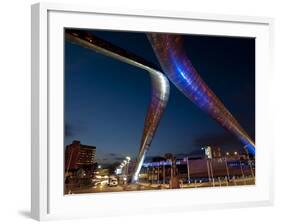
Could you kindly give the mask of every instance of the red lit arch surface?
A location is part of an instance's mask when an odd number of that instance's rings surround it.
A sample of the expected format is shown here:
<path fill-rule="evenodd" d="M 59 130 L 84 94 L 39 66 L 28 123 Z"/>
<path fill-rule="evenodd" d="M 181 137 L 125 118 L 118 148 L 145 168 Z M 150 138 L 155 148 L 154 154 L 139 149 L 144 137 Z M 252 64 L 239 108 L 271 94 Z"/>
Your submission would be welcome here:
<path fill-rule="evenodd" d="M 236 136 L 242 143 L 249 153 L 255 154 L 255 144 L 232 115 L 225 107 L 219 99 L 202 79 L 187 56 L 183 44 L 183 37 L 180 35 L 165 34 L 157 33 L 151 33 L 146 35 L 149 40 L 165 74 L 174 85 L 190 100 L 227 130 Z"/>

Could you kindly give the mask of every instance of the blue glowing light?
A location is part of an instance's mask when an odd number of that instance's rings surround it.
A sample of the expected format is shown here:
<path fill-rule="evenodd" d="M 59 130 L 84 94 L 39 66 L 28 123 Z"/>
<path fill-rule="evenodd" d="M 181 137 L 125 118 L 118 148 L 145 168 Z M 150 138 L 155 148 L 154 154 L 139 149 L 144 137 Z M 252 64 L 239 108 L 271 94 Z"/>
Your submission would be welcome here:
<path fill-rule="evenodd" d="M 182 36 L 178 35 L 155 33 L 147 34 L 149 40 L 165 74 L 174 85 L 190 100 L 200 108 L 207 113 L 223 127 L 232 133 L 241 141 L 250 154 L 255 154 L 255 145 L 254 143 L 240 125 L 222 103 L 215 94 L 211 91 L 207 85 L 202 79 L 189 60 L 184 49 Z"/>

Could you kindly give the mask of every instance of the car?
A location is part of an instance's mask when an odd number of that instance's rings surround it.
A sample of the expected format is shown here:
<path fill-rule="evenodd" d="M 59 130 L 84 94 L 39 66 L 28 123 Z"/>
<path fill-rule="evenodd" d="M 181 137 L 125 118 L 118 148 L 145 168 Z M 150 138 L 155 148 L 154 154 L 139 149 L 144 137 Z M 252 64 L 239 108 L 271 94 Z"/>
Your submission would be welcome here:
<path fill-rule="evenodd" d="M 117 186 L 118 184 L 118 182 L 117 177 L 113 176 L 111 176 L 109 177 L 108 186 Z"/>

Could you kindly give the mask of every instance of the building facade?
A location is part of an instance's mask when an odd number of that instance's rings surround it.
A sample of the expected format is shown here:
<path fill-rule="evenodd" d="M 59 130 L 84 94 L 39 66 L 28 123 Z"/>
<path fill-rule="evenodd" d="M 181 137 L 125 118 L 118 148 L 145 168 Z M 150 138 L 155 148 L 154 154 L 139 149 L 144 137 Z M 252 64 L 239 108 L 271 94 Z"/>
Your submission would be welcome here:
<path fill-rule="evenodd" d="M 94 146 L 84 145 L 80 143 L 81 142 L 76 140 L 72 142 L 72 144 L 66 146 L 65 155 L 65 172 L 67 176 L 71 173 L 75 172 L 79 170 L 84 170 L 85 174 L 86 175 L 90 173 L 94 170 L 96 162 L 96 147 Z"/>

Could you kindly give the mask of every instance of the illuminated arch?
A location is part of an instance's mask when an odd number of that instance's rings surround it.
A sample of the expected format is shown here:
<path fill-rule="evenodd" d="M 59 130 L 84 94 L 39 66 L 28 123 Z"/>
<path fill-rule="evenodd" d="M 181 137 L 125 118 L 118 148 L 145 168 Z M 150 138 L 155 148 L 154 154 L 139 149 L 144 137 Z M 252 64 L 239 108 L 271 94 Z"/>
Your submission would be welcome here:
<path fill-rule="evenodd" d="M 147 36 L 159 61 L 164 72 L 171 82 L 189 99 L 201 109 L 206 112 L 223 127 L 235 135 L 242 143 L 249 153 L 255 154 L 255 145 L 254 143 L 243 129 L 232 115 L 206 84 L 192 65 L 186 54 L 183 44 L 183 38 L 181 35 L 177 35 L 154 33 L 149 33 Z"/>
<path fill-rule="evenodd" d="M 151 79 L 152 89 L 152 95 L 150 104 L 146 115 L 143 132 L 138 155 L 134 172 L 133 171 L 132 182 L 137 182 L 140 170 L 142 166 L 146 153 L 148 150 L 152 141 L 160 120 L 160 119 L 167 104 L 170 89 L 169 82 L 165 76 L 152 65 L 144 59 L 130 53 L 99 38 L 87 32 L 81 30 L 67 29 L 65 33 L 66 39 L 71 42 L 94 51 L 101 54 L 140 68 L 146 70 L 149 74 Z"/>

